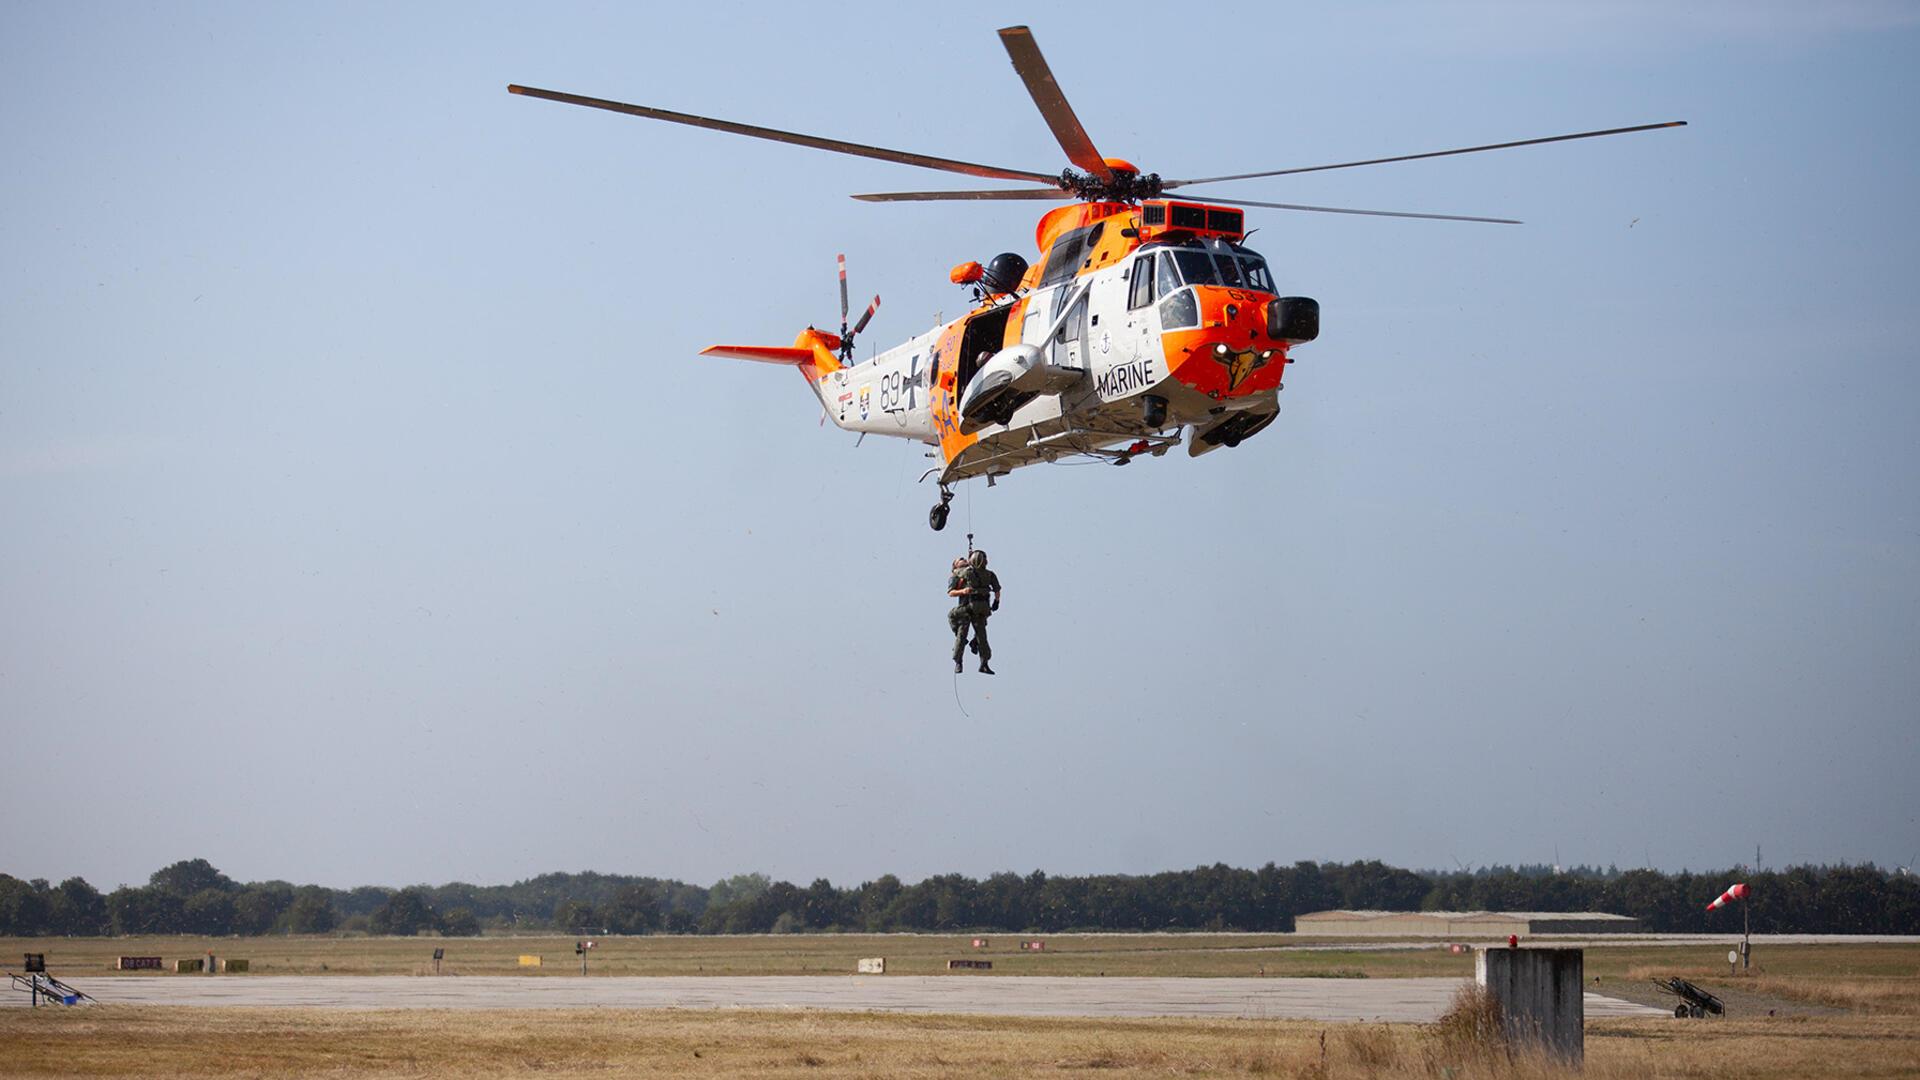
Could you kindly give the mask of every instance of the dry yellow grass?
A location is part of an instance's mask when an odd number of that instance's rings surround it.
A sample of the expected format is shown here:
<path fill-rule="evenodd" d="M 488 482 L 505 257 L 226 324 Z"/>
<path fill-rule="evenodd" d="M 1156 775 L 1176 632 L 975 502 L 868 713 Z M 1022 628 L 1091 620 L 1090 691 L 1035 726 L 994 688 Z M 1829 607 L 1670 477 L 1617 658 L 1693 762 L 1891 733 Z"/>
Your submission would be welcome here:
<path fill-rule="evenodd" d="M 1753 975 L 1776 976 L 1869 976 L 1920 977 L 1920 945 L 1900 943 L 1857 943 L 1838 942 L 1813 945 L 1755 945 L 1753 951 Z M 1671 974 L 1689 978 L 1727 978 L 1726 945 L 1677 948 L 1589 948 L 1586 953 L 1588 972 L 1608 974 L 1618 972 L 1636 980 L 1654 974 Z"/>
<path fill-rule="evenodd" d="M 1868 1013 L 1920 1017 L 1920 949 L 1907 945 L 1826 945 L 1755 950 L 1756 964 L 1751 972 L 1730 976 L 1725 962 L 1706 965 L 1690 962 L 1688 957 L 1678 956 L 1631 963 L 1625 974 L 1629 982 L 1642 983 L 1655 976 L 1680 976 L 1715 992 L 1733 991 Z M 1588 950 L 1589 971 L 1596 951 Z"/>
<path fill-rule="evenodd" d="M 1768 975 L 1739 981 L 1735 984 L 1747 989 L 1784 998 L 1873 1013 L 1920 1016 L 1920 978 L 1905 978 L 1881 976 L 1848 977 L 1776 976 Z"/>
<path fill-rule="evenodd" d="M 1429 1027 L 1241 1021 L 1026 1019 L 811 1013 L 689 1012 L 353 1011 L 104 1007 L 86 1009 L 0 1010 L 0 1058 L 8 1075 L 28 1077 L 132 1076 L 601 1077 L 616 1075 L 799 1077 L 1149 1076 L 1418 1077 L 1623 1080 L 1724 1076 L 1750 1080 L 1813 1076 L 1880 1077 L 1920 1073 L 1920 1031 L 1909 1021 L 1865 1015 L 1802 1021 L 1735 1022 L 1617 1021 L 1589 1025 L 1585 1073 L 1577 1074 L 1528 1057 L 1475 1056 L 1448 1049 Z"/>

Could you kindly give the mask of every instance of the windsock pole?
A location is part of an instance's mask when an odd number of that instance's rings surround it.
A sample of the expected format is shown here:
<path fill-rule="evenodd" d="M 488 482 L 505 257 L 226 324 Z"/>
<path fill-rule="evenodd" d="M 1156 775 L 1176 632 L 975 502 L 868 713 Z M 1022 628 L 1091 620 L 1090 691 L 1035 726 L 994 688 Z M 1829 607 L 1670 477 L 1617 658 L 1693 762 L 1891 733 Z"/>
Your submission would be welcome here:
<path fill-rule="evenodd" d="M 1742 958 L 1742 971 L 1747 972 L 1750 968 L 1750 931 L 1749 904 L 1746 896 L 1743 892 L 1741 899 L 1741 905 L 1743 916 L 1743 938 L 1741 950 Z"/>
<path fill-rule="evenodd" d="M 1750 968 L 1750 920 L 1748 904 L 1749 886 L 1745 883 L 1737 883 L 1731 886 L 1706 907 L 1708 911 L 1719 908 L 1735 900 L 1740 901 L 1743 917 L 1743 937 L 1740 951 L 1743 970 Z"/>

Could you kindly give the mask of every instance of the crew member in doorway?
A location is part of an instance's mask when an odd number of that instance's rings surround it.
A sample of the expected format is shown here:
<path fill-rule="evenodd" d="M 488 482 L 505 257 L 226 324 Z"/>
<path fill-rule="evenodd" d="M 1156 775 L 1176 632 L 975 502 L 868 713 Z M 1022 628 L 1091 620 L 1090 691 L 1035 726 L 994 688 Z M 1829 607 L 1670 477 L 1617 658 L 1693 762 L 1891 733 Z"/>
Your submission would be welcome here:
<path fill-rule="evenodd" d="M 949 582 L 948 595 L 955 598 L 955 606 L 949 611 L 949 623 L 954 632 L 953 660 L 955 673 L 963 671 L 962 652 L 969 647 L 980 657 L 979 671 L 984 674 L 995 674 L 990 666 L 991 649 L 986 632 L 988 618 L 1000 605 L 1002 587 L 996 574 L 988 568 L 986 552 L 977 550 L 968 558 L 956 560 Z M 969 627 L 972 632 L 972 642 L 968 640 Z"/>

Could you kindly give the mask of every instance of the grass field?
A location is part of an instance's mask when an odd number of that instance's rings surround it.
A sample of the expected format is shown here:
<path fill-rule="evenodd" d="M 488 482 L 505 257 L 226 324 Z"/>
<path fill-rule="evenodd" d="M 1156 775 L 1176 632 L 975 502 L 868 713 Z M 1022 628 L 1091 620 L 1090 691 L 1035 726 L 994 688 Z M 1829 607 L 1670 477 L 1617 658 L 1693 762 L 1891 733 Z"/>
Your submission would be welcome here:
<path fill-rule="evenodd" d="M 1448 1046 L 1431 1028 L 1259 1021 L 1087 1020 L 900 1016 L 875 1014 L 711 1012 L 475 1012 L 140 1008 L 106 1006 L 92 1009 L 0 1010 L 0 1059 L 7 1075 L 27 1077 L 137 1076 L 600 1077 L 615 1075 L 802 1077 L 1100 1076 L 1237 1075 L 1305 1077 L 1587 1077 L 1593 1080 L 1652 1080 L 1667 1077 L 1888 1077 L 1920 1073 L 1920 1026 L 1907 1019 L 1859 1016 L 1768 1022 L 1615 1021 L 1589 1025 L 1585 1073 Z"/>
<path fill-rule="evenodd" d="M 971 936 L 901 935 L 642 936 L 598 938 L 589 958 L 590 974 L 643 975 L 780 975 L 852 973 L 859 957 L 885 956 L 890 974 L 943 974 L 948 959 L 990 959 L 994 974 L 1244 976 L 1261 974 L 1394 976 L 1471 974 L 1471 959 L 1438 948 L 1394 953 L 1307 953 L 1275 950 L 1291 940 L 1283 936 L 1193 935 L 1110 935 L 1045 938 L 1044 952 L 1022 951 L 1020 936 L 988 936 L 989 948 L 973 949 Z M 118 955 L 160 955 L 170 961 L 206 954 L 247 958 L 254 974 L 419 974 L 430 971 L 433 948 L 446 948 L 443 973 L 579 977 L 573 938 L 552 936 L 441 939 L 310 936 L 252 938 L 0 939 L 0 958 L 27 951 L 45 952 L 51 970 L 79 975 L 109 971 Z M 543 956 L 541 968 L 523 968 L 517 962 L 523 953 Z"/>
<path fill-rule="evenodd" d="M 1645 998 L 1648 977 L 1679 973 L 1728 996 L 1729 1019 L 1590 1022 L 1584 1074 L 1449 1044 L 1436 1026 L 1329 1025 L 1294 1021 L 1115 1020 L 920 1016 L 866 1013 L 709 1011 L 371 1011 L 104 1006 L 0 1010 L 0 1073 L 11 1076 L 331 1076 L 574 1077 L 623 1075 L 856 1077 L 1269 1075 L 1299 1077 L 1584 1077 L 1606 1080 L 1728 1076 L 1748 1080 L 1812 1076 L 1920 1076 L 1920 945 L 1824 944 L 1757 948 L 1758 973 L 1729 980 L 1722 946 L 1590 948 L 1585 961 L 1596 991 Z M 887 956 L 890 972 L 934 973 L 950 958 L 993 958 L 994 974 L 1393 977 L 1471 974 L 1471 959 L 1434 946 L 1400 950 L 1289 951 L 1298 938 L 1229 935 L 1095 935 L 1046 938 L 1046 952 L 1022 952 L 1019 936 L 991 937 L 989 949 L 974 950 L 966 936 L 606 937 L 589 958 L 593 975 L 843 974 L 862 956 Z M 455 939 L 335 937 L 64 939 L 0 939 L 0 959 L 43 951 L 53 972 L 82 986 L 124 955 L 244 957 L 258 974 L 425 974 L 433 947 L 447 948 L 444 973 L 580 977 L 570 937 Z M 523 970 L 516 961 L 523 952 L 544 956 L 549 966 Z"/>
<path fill-rule="evenodd" d="M 970 936 L 911 935 L 642 936 L 598 938 L 589 959 L 590 975 L 827 975 L 851 973 L 860 957 L 885 956 L 890 974 L 943 974 L 948 959 L 990 959 L 994 975 L 1250 977 L 1264 976 L 1351 977 L 1472 976 L 1473 958 L 1435 946 L 1389 951 L 1360 950 L 1300 951 L 1301 940 L 1282 935 L 1137 934 L 1045 937 L 1045 952 L 1022 952 L 1020 935 L 989 935 L 990 948 L 973 949 Z M 69 979 L 110 971 L 119 955 L 158 955 L 167 960 L 215 955 L 248 959 L 253 974 L 426 974 L 434 947 L 448 950 L 441 972 L 451 975 L 522 974 L 537 977 L 580 977 L 572 937 L 393 938 L 317 936 L 210 938 L 172 936 L 141 938 L 0 939 L 0 960 L 10 967 L 23 952 L 44 952 L 51 970 Z M 1779 979 L 1884 977 L 1893 991 L 1906 984 L 1920 991 L 1920 945 L 1821 944 L 1755 947 L 1757 974 Z M 1607 981 L 1644 981 L 1653 974 L 1680 974 L 1689 978 L 1726 978 L 1725 945 L 1700 946 L 1611 946 L 1586 950 L 1586 972 Z M 522 953 L 543 956 L 541 968 L 519 967 Z"/>

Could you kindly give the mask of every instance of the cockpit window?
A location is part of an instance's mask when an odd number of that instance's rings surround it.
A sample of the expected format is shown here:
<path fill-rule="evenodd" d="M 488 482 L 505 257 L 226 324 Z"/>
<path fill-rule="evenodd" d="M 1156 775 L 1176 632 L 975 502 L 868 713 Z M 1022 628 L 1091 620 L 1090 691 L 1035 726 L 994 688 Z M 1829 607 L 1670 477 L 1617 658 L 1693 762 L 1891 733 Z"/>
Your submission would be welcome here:
<path fill-rule="evenodd" d="M 1199 326 L 1198 306 L 1193 291 L 1182 290 L 1164 298 L 1160 303 L 1160 310 L 1163 328 L 1168 330 Z"/>
<path fill-rule="evenodd" d="M 1212 261 L 1204 251 L 1192 250 L 1177 250 L 1171 253 L 1185 283 L 1191 285 L 1212 285 L 1219 284 L 1218 273 Z"/>
<path fill-rule="evenodd" d="M 1163 297 L 1178 288 L 1180 283 L 1173 280 L 1175 269 L 1185 285 L 1218 285 L 1269 292 L 1277 291 L 1264 258 L 1246 248 L 1215 239 L 1203 241 L 1195 240 L 1169 246 L 1157 261 L 1160 278 L 1157 293 Z"/>
<path fill-rule="evenodd" d="M 1264 260 L 1258 256 L 1244 255 L 1242 261 L 1249 288 L 1270 293 L 1277 291 Z"/>
<path fill-rule="evenodd" d="M 1174 260 L 1169 253 L 1157 260 L 1157 295 L 1165 296 L 1180 289 L 1182 285 Z"/>
<path fill-rule="evenodd" d="M 1243 286 L 1239 262 L 1233 255 L 1225 252 L 1217 252 L 1216 259 L 1219 267 L 1222 283 L 1230 287 L 1238 288 Z"/>
<path fill-rule="evenodd" d="M 1138 257 L 1130 272 L 1131 278 L 1128 309 L 1138 309 L 1151 303 L 1154 298 L 1154 255 L 1150 253 Z"/>
<path fill-rule="evenodd" d="M 1250 250 L 1235 244 L 1228 245 L 1241 261 L 1247 287 L 1266 292 L 1277 292 L 1264 258 Z"/>

